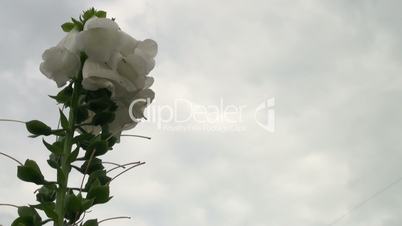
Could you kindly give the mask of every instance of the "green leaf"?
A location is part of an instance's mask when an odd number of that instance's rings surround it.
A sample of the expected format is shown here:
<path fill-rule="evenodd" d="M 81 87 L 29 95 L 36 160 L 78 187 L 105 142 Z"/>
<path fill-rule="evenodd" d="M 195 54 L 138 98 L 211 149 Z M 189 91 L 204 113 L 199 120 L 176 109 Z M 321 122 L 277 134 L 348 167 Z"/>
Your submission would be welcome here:
<path fill-rule="evenodd" d="M 30 135 L 27 137 L 34 138 L 39 137 L 39 135 Z"/>
<path fill-rule="evenodd" d="M 84 211 L 88 209 L 93 206 L 93 204 L 94 200 L 92 199 L 82 199 L 81 206 L 83 210 Z"/>
<path fill-rule="evenodd" d="M 83 29 L 83 24 L 79 21 L 73 18 L 71 18 L 71 19 L 75 26 L 79 31 L 82 31 Z"/>
<path fill-rule="evenodd" d="M 65 23 L 62 25 L 61 26 L 62 30 L 66 32 L 70 32 L 74 27 L 74 23 L 68 22 L 66 23 Z"/>
<path fill-rule="evenodd" d="M 68 162 L 71 163 L 75 161 L 76 161 L 76 160 L 78 156 L 80 147 L 78 146 L 77 146 L 74 151 L 72 151 L 70 155 L 68 157 Z"/>
<path fill-rule="evenodd" d="M 82 133 L 74 138 L 74 143 L 81 146 L 83 149 L 87 150 L 88 147 L 91 143 L 93 139 L 95 139 L 96 136 L 90 133 Z"/>
<path fill-rule="evenodd" d="M 66 195 L 65 208 L 65 217 L 70 220 L 73 221 L 78 220 L 81 214 L 82 214 L 81 199 L 83 199 L 76 196 L 72 193 Z"/>
<path fill-rule="evenodd" d="M 69 85 L 62 90 L 55 96 L 49 96 L 52 98 L 56 100 L 58 102 L 56 103 L 67 105 L 65 106 L 70 106 L 71 101 L 73 92 L 72 83 L 69 84 Z"/>
<path fill-rule="evenodd" d="M 101 130 L 101 139 L 106 140 L 112 135 L 109 130 L 109 125 L 105 124 L 107 125 L 102 125 L 101 128 L 102 132 Z"/>
<path fill-rule="evenodd" d="M 89 115 L 88 109 L 86 107 L 82 106 L 78 107 L 77 109 L 76 122 L 79 123 L 80 123 L 88 119 Z"/>
<path fill-rule="evenodd" d="M 89 158 L 92 154 L 94 150 L 95 152 L 95 156 L 103 155 L 108 151 L 109 147 L 107 141 L 103 140 L 97 140 L 89 145 L 88 150 L 85 155 L 86 158 Z"/>
<path fill-rule="evenodd" d="M 58 155 L 62 154 L 63 150 L 63 147 L 64 143 L 60 141 L 57 141 L 52 144 L 47 143 L 43 138 L 43 143 L 49 151 L 53 153 Z"/>
<path fill-rule="evenodd" d="M 39 167 L 35 161 L 31 160 L 27 159 L 29 160 L 26 160 L 24 165 L 22 166 L 18 166 L 17 173 L 17 177 L 22 180 L 27 182 L 31 182 L 40 185 L 44 184 L 46 182 L 43 175 L 42 174 Z"/>
<path fill-rule="evenodd" d="M 100 10 L 98 11 L 97 11 L 95 15 L 100 18 L 106 18 L 107 14 L 105 11 Z"/>
<path fill-rule="evenodd" d="M 83 64 L 86 60 L 87 58 L 88 60 L 88 55 L 83 51 L 81 51 L 80 54 L 80 60 Z"/>
<path fill-rule="evenodd" d="M 111 91 L 105 88 L 101 89 L 100 89 L 93 91 L 87 91 L 86 100 L 88 102 L 92 100 L 94 100 L 99 99 L 104 97 L 111 98 L 112 93 L 111 92 Z"/>
<path fill-rule="evenodd" d="M 92 161 L 86 160 L 81 167 L 81 172 L 83 173 L 87 172 L 87 174 L 90 174 L 95 171 L 99 170 L 103 170 L 104 168 L 104 166 L 102 164 L 102 160 L 101 160 L 98 158 L 93 158 Z"/>
<path fill-rule="evenodd" d="M 54 220 L 57 219 L 58 214 L 56 212 L 55 207 L 55 203 L 53 202 L 45 202 L 47 203 L 43 203 L 36 205 L 31 206 L 37 209 L 42 210 L 44 213 L 45 211 L 46 216 Z"/>
<path fill-rule="evenodd" d="M 66 187 L 67 185 L 65 181 L 66 175 L 62 169 L 58 168 L 57 171 L 57 184 L 58 182 L 59 186 Z"/>
<path fill-rule="evenodd" d="M 104 125 L 113 122 L 114 118 L 115 120 L 115 115 L 114 113 L 109 111 L 104 111 L 106 112 L 101 112 L 96 114 L 93 119 L 92 123 L 96 125 Z"/>
<path fill-rule="evenodd" d="M 95 180 L 95 181 L 90 187 L 86 197 L 88 199 L 94 199 L 94 204 L 100 204 L 108 202 L 111 198 L 109 197 L 110 193 L 109 185 L 101 185 L 99 181 L 100 180 Z"/>
<path fill-rule="evenodd" d="M 11 223 L 11 226 L 27 226 L 28 224 L 23 221 L 25 220 L 20 217 L 19 217 L 12 222 L 14 223 Z"/>
<path fill-rule="evenodd" d="M 55 169 L 61 168 L 60 167 L 60 156 L 55 155 L 57 154 L 52 153 L 51 155 L 50 153 L 49 159 L 47 161 L 49 165 L 50 166 Z"/>
<path fill-rule="evenodd" d="M 89 176 L 87 182 L 85 186 L 85 191 L 88 191 L 89 189 L 95 181 L 97 181 L 101 184 L 99 185 L 104 185 L 108 184 L 111 180 L 111 178 L 107 176 L 107 172 L 104 170 L 99 170 L 92 172 Z"/>
<path fill-rule="evenodd" d="M 45 185 L 41 187 L 36 195 L 36 200 L 41 203 L 53 202 L 56 199 L 57 187 L 55 184 L 48 184 L 50 185 Z"/>
<path fill-rule="evenodd" d="M 46 136 L 50 135 L 52 131 L 51 128 L 44 123 L 38 120 L 32 120 L 25 123 L 26 125 L 27 130 L 32 134 L 37 136 L 41 135 L 45 135 Z"/>
<path fill-rule="evenodd" d="M 62 128 L 67 129 L 69 129 L 69 122 L 67 118 L 64 114 L 62 110 L 60 109 L 59 108 L 60 118 L 60 123 L 61 121 Z"/>
<path fill-rule="evenodd" d="M 34 208 L 32 207 L 23 206 L 18 208 L 18 213 L 19 217 L 10 225 L 13 226 L 41 226 L 42 224 L 42 220 L 40 216 Z"/>
<path fill-rule="evenodd" d="M 32 220 L 21 218 L 23 217 L 19 217 L 13 221 L 11 225 L 12 226 L 29 226 L 33 223 L 31 222 Z"/>
<path fill-rule="evenodd" d="M 116 138 L 118 137 L 114 137 L 114 136 L 110 138 L 109 137 L 108 142 L 109 148 L 112 149 L 112 148 L 116 143 L 118 139 Z"/>
<path fill-rule="evenodd" d="M 84 226 L 98 226 L 99 224 L 97 219 L 89 219 L 91 220 L 87 220 L 83 225 Z"/>
<path fill-rule="evenodd" d="M 85 11 L 82 16 L 85 22 L 86 21 L 88 20 L 95 15 L 95 11 L 92 9 Z"/>
<path fill-rule="evenodd" d="M 80 210 L 80 206 L 81 202 L 79 197 L 78 197 L 73 193 L 72 192 L 66 195 L 66 201 L 65 206 L 66 204 L 66 210 L 70 212 L 78 212 Z"/>
<path fill-rule="evenodd" d="M 64 137 L 66 135 L 66 131 L 63 129 L 59 129 L 61 130 L 54 130 L 52 131 L 52 135 L 59 136 L 60 137 Z"/>
<path fill-rule="evenodd" d="M 93 204 L 93 200 L 89 199 L 85 199 L 80 195 L 82 194 L 75 195 L 75 194 L 71 192 L 66 195 L 65 209 L 66 211 L 66 218 L 73 221 L 77 220 L 84 211 L 90 208 Z"/>
<path fill-rule="evenodd" d="M 98 113 L 96 112 L 100 112 L 109 109 L 109 107 L 114 103 L 107 97 L 103 97 L 105 98 L 101 98 L 94 100 L 88 102 L 89 107 L 88 108 L 92 111 Z"/>

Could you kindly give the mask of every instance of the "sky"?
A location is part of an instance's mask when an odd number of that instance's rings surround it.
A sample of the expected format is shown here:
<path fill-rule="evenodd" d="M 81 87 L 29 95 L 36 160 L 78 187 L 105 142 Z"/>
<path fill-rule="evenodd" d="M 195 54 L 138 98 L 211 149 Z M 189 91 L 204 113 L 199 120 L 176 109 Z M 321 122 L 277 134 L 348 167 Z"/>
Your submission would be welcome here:
<path fill-rule="evenodd" d="M 159 114 L 126 133 L 151 136 L 152 140 L 123 137 L 113 152 L 105 156 L 106 160 L 122 163 L 141 160 L 148 163 L 122 176 L 111 187 L 113 198 L 107 205 L 95 207 L 88 217 L 101 219 L 117 216 L 131 216 L 132 220 L 118 220 L 102 224 L 118 226 L 285 226 L 397 226 L 402 225 L 401 209 L 402 205 L 402 156 L 400 135 L 402 131 L 401 105 L 402 91 L 402 26 L 401 1 L 357 0 L 293 0 L 206 0 L 202 1 L 190 0 L 129 0 L 101 1 L 3 0 L 1 4 L 0 25 L 2 29 L 0 40 L 0 117 L 24 120 L 39 119 L 55 127 L 58 117 L 56 104 L 46 96 L 57 93 L 56 84 L 38 72 L 42 52 L 56 44 L 64 35 L 59 26 L 91 6 L 105 10 L 113 17 L 123 30 L 139 40 L 150 38 L 156 40 L 159 46 L 156 67 L 151 73 L 155 80 L 156 99 L 150 108 Z M 29 139 L 23 125 L 3 122 L 0 126 L 0 151 L 11 154 L 21 161 L 29 158 L 41 163 L 44 172 L 51 178 L 55 176 L 45 162 L 48 156 L 39 139 Z M 12 203 L 22 205 L 33 202 L 35 186 L 19 181 L 16 177 L 16 163 L 0 157 L 0 203 Z M 223 106 L 219 113 L 228 106 L 237 109 L 237 114 L 227 115 L 213 123 L 199 122 L 203 114 L 194 115 L 203 106 Z M 15 208 L 0 207 L 0 225 L 9 225 L 16 216 Z M 186 122 L 168 120 L 171 115 L 170 108 L 177 117 L 192 117 Z M 266 124 L 276 126 L 274 131 L 263 128 Z M 78 183 L 80 179 L 77 174 L 70 183 Z M 267 99 L 276 103 L 266 108 Z M 268 117 L 269 112 L 275 114 L 275 119 Z M 265 106 L 261 110 L 256 112 L 257 106 Z"/>

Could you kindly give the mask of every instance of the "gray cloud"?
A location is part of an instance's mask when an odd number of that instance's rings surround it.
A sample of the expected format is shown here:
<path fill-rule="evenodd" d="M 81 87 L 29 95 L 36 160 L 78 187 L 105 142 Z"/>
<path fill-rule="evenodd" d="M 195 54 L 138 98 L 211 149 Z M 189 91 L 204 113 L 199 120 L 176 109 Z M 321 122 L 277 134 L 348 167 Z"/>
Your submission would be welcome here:
<path fill-rule="evenodd" d="M 221 96 L 227 103 L 248 105 L 246 131 L 237 133 L 179 132 L 158 131 L 153 123 L 142 123 L 132 132 L 153 136 L 153 141 L 124 139 L 116 151 L 107 156 L 114 161 L 141 160 L 149 162 L 134 173 L 122 177 L 112 188 L 114 199 L 107 207 L 97 207 L 90 216 L 102 218 L 118 215 L 134 216 L 134 221 L 116 221 L 113 225 L 165 226 L 172 225 L 216 226 L 227 225 L 327 225 L 344 214 L 349 213 L 335 225 L 399 225 L 401 218 L 399 213 L 402 203 L 398 184 L 352 212 L 348 211 L 400 177 L 401 142 L 399 138 L 401 125 L 399 101 L 402 95 L 400 53 L 401 47 L 400 2 L 396 1 L 251 1 L 155 1 L 151 2 L 120 0 L 115 2 L 101 1 L 94 6 L 108 10 L 111 16 L 116 17 L 122 28 L 140 39 L 151 37 L 159 42 L 160 48 L 157 67 L 152 72 L 156 79 L 155 89 L 158 95 L 155 105 L 169 104 L 176 98 L 187 98 L 198 103 L 207 104 L 219 103 Z M 4 107 L 0 111 L 2 117 L 26 119 L 40 118 L 55 124 L 57 108 L 45 95 L 56 91 L 54 84 L 37 71 L 42 50 L 55 44 L 62 35 L 59 25 L 89 6 L 66 1 L 14 2 L 9 1 L 1 3 L 6 9 L 0 20 L 4 31 L 1 42 L 3 64 L 0 68 L 1 83 L 0 99 Z M 0 131 L 4 141 L 0 143 L 0 150 L 12 153 L 20 159 L 34 157 L 38 160 L 45 160 L 46 156 L 38 140 L 28 139 L 23 127 L 7 124 Z M 18 182 L 10 168 L 14 165 L 2 159 L 1 170 L 1 181 L 10 186 L 3 186 L 0 191 L 6 202 L 24 203 L 31 199 L 33 187 Z M 253 109 L 265 98 L 276 97 L 277 131 L 271 135 L 254 124 L 252 117 Z M 5 210 L 0 216 L 0 222 L 7 226 L 12 219 L 13 210 Z"/>

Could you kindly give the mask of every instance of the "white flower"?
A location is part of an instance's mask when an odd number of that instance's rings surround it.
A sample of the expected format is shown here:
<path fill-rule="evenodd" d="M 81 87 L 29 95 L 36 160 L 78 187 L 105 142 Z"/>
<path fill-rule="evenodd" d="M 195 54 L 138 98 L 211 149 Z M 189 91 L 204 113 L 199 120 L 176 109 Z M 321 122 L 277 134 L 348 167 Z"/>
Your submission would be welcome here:
<path fill-rule="evenodd" d="M 118 106 L 115 112 L 115 119 L 109 125 L 109 132 L 114 136 L 118 138 L 123 130 L 128 130 L 134 128 L 138 124 L 139 120 L 144 117 L 144 111 L 147 106 L 154 100 L 155 94 L 151 89 L 145 89 L 138 92 L 129 93 L 128 92 L 126 96 L 118 98 L 113 98 L 113 100 Z M 83 129 L 89 133 L 98 134 L 102 131 L 100 126 L 89 126 L 84 126 Z M 85 123 L 91 122 L 92 118 L 96 114 L 90 111 L 89 118 Z M 136 104 L 131 104 L 134 102 Z"/>
<path fill-rule="evenodd" d="M 83 49 L 89 57 L 85 62 L 83 68 L 83 79 L 82 84 L 85 89 L 90 90 L 96 90 L 104 87 L 112 92 L 112 100 L 116 103 L 118 107 L 115 113 L 115 120 L 109 124 L 109 128 L 110 132 L 118 137 L 122 130 L 130 129 L 136 126 L 138 122 L 131 117 L 142 118 L 145 107 L 154 99 L 155 93 L 148 88 L 155 82 L 153 78 L 147 76 L 153 68 L 155 64 L 154 58 L 157 53 L 157 45 L 155 41 L 149 39 L 142 41 L 138 41 L 129 35 L 119 30 L 118 25 L 113 21 L 106 19 L 90 19 L 86 25 L 84 30 L 79 37 Z M 86 127 L 85 129 L 96 133 L 100 131 L 100 127 Z M 130 110 L 130 104 L 137 100 L 146 100 L 134 105 Z"/>
<path fill-rule="evenodd" d="M 117 71 L 113 70 L 105 64 L 101 64 L 91 59 L 87 59 L 84 65 L 83 70 L 83 79 L 82 84 L 85 89 L 90 90 L 96 90 L 102 88 L 106 88 L 112 92 L 113 97 L 119 98 L 120 97 L 125 96 L 126 93 L 135 92 L 137 89 L 131 81 L 120 75 Z"/>
<path fill-rule="evenodd" d="M 77 33 L 76 31 L 70 33 L 56 46 L 46 50 L 42 55 L 43 61 L 40 66 L 40 71 L 46 76 L 50 79 L 54 80 L 58 87 L 62 87 L 72 78 L 77 75 L 80 69 L 80 58 L 77 52 L 77 48 L 75 44 L 75 41 Z"/>
<path fill-rule="evenodd" d="M 118 107 L 115 113 L 115 120 L 109 124 L 109 131 L 118 138 L 122 130 L 127 130 L 135 127 L 138 122 L 133 120 L 132 116 L 139 119 L 143 117 L 143 113 L 146 106 L 154 100 L 155 93 L 150 89 L 148 89 L 152 84 L 154 80 L 152 77 L 147 77 L 144 86 L 139 90 L 135 84 L 131 81 L 122 76 L 115 70 L 104 64 L 100 64 L 88 58 L 85 63 L 83 69 L 83 79 L 82 84 L 85 89 L 90 90 L 95 90 L 105 88 L 112 92 L 112 100 L 116 103 Z M 100 128 L 96 126 L 86 126 L 84 130 L 97 134 L 100 130 Z M 130 104 L 137 100 L 141 100 L 136 104 L 130 109 Z M 129 115 L 131 110 L 131 116 Z M 87 121 L 91 121 L 91 117 L 90 119 Z"/>
<path fill-rule="evenodd" d="M 137 50 L 141 50 L 143 53 L 149 57 L 155 57 L 157 54 L 158 47 L 156 42 L 150 39 L 146 39 L 138 44 L 138 46 Z"/>
<path fill-rule="evenodd" d="M 113 97 L 117 97 L 123 95 L 120 93 L 133 92 L 149 88 L 153 83 L 153 78 L 147 76 L 153 68 L 155 64 L 154 58 L 157 53 L 157 45 L 155 41 L 148 39 L 142 41 L 138 41 L 120 30 L 115 22 L 111 20 L 103 18 L 89 19 L 86 25 L 87 30 L 84 30 L 77 40 L 82 41 L 82 45 L 89 58 L 84 64 L 83 75 L 83 87 L 90 90 L 102 88 L 108 88 L 112 93 Z M 96 33 L 99 33 L 97 37 L 89 37 Z"/>
<path fill-rule="evenodd" d="M 106 28 L 115 30 L 119 30 L 120 29 L 117 23 L 111 19 L 105 18 L 92 17 L 91 19 L 90 19 L 85 23 L 84 30 L 87 30 L 95 28 Z"/>
<path fill-rule="evenodd" d="M 80 33 L 76 30 L 74 30 L 70 32 L 58 43 L 58 46 L 61 46 L 65 48 L 74 53 L 78 54 L 79 52 L 79 50 L 77 44 L 77 38 L 79 34 Z"/>
<path fill-rule="evenodd" d="M 107 18 L 98 18 L 94 17 L 89 20 L 85 23 L 84 29 L 79 35 L 77 39 L 79 46 L 80 50 L 84 51 L 88 56 L 88 57 L 100 62 L 107 62 L 110 58 L 112 54 L 116 51 L 122 38 L 122 36 L 119 31 L 120 29 L 118 25 L 114 21 Z"/>
<path fill-rule="evenodd" d="M 122 130 L 128 130 L 133 128 L 137 125 L 138 121 L 133 119 L 132 117 L 139 119 L 144 117 L 144 111 L 146 107 L 154 100 L 155 94 L 151 89 L 145 89 L 136 93 L 132 93 L 128 96 L 115 101 L 119 107 L 115 113 L 115 120 L 111 123 L 109 125 L 110 132 L 118 137 L 119 137 Z M 132 106 L 133 101 L 138 102 Z"/>
<path fill-rule="evenodd" d="M 135 48 L 137 47 L 138 41 L 129 35 L 122 31 L 120 31 L 120 37 L 121 35 L 120 44 L 117 51 L 121 53 L 121 55 L 126 56 L 134 52 Z"/>
<path fill-rule="evenodd" d="M 112 100 L 116 103 L 118 107 L 115 113 L 115 120 L 109 124 L 109 128 L 112 134 L 120 135 L 122 130 L 133 128 L 138 122 L 130 117 L 142 118 L 145 107 L 153 100 L 155 95 L 153 91 L 149 89 L 155 80 L 148 75 L 155 65 L 154 57 L 156 56 L 158 49 L 157 43 L 150 39 L 139 41 L 129 35 L 121 30 L 116 22 L 110 19 L 93 17 L 85 23 L 83 31 L 79 32 L 75 31 L 70 32 L 57 46 L 45 51 L 43 55 L 43 62 L 40 67 L 41 72 L 51 79 L 55 80 L 58 86 L 61 87 L 74 76 L 78 73 L 81 67 L 79 54 L 82 50 L 88 57 L 82 68 L 82 86 L 87 90 L 96 90 L 105 88 L 111 91 L 112 95 Z M 95 133 L 99 133 L 100 129 L 98 126 L 84 126 L 86 131 Z M 135 104 L 131 110 L 130 105 L 133 101 L 146 99 L 149 102 L 142 102 Z M 90 111 L 89 123 L 94 115 Z"/>
<path fill-rule="evenodd" d="M 144 117 L 144 111 L 147 106 L 151 103 L 155 97 L 155 94 L 153 90 L 149 89 L 145 89 L 135 94 L 135 95 L 133 99 L 130 104 L 131 108 L 130 110 L 129 108 L 129 112 L 131 112 L 130 118 L 132 119 L 133 117 L 137 119 L 145 118 Z"/>

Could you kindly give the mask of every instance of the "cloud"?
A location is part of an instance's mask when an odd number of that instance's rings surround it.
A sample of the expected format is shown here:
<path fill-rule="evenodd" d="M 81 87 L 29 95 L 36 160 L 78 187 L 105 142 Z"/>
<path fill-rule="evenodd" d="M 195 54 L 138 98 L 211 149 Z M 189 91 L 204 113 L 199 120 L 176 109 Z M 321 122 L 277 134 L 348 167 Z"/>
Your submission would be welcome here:
<path fill-rule="evenodd" d="M 247 105 L 245 132 L 170 132 L 157 130 L 154 124 L 144 122 L 131 132 L 152 135 L 153 141 L 126 139 L 107 158 L 119 162 L 142 160 L 148 163 L 120 179 L 111 187 L 114 197 L 110 205 L 97 207 L 89 216 L 103 218 L 120 215 L 134 216 L 134 221 L 116 221 L 112 225 L 178 225 L 211 226 L 220 225 L 327 225 L 345 214 L 336 225 L 397 225 L 402 220 L 398 211 L 402 206 L 399 183 L 358 208 L 354 207 L 399 178 L 401 141 L 398 137 L 402 122 L 399 116 L 402 83 L 400 58 L 401 40 L 399 1 L 359 1 L 234 1 L 120 1 L 98 1 L 94 6 L 108 10 L 110 16 L 116 17 L 122 28 L 139 39 L 152 38 L 158 41 L 160 50 L 153 75 L 156 79 L 157 98 L 154 105 L 171 104 L 175 98 L 186 98 L 200 104 L 218 104 L 221 97 L 225 103 Z M 36 68 L 39 64 L 42 50 L 56 43 L 63 34 L 58 26 L 71 16 L 75 16 L 90 5 L 63 1 L 56 3 L 46 1 L 38 2 L 5 2 L 9 8 L 2 16 L 3 29 L 0 74 L 2 81 L 0 91 L 1 103 L 5 105 L 0 111 L 1 117 L 42 118 L 55 123 L 57 110 L 51 100 L 46 100 L 46 95 L 56 91 L 53 83 L 40 74 Z M 8 150 L 20 159 L 34 156 L 38 161 L 47 158 L 39 141 L 25 138 L 24 128 L 8 124 L 0 132 L 4 140 L 0 145 L 2 151 Z M 271 135 L 253 122 L 253 109 L 268 97 L 276 97 L 277 131 Z M 31 196 L 32 188 L 16 181 L 13 173 L 1 175 L 1 181 L 11 186 L 0 189 L 1 194 L 8 193 L 5 202 L 25 203 Z M 0 220 L 5 225 L 11 221 L 13 212 L 6 209 Z M 3 172 L 10 172 L 11 162 L 0 166 Z"/>

